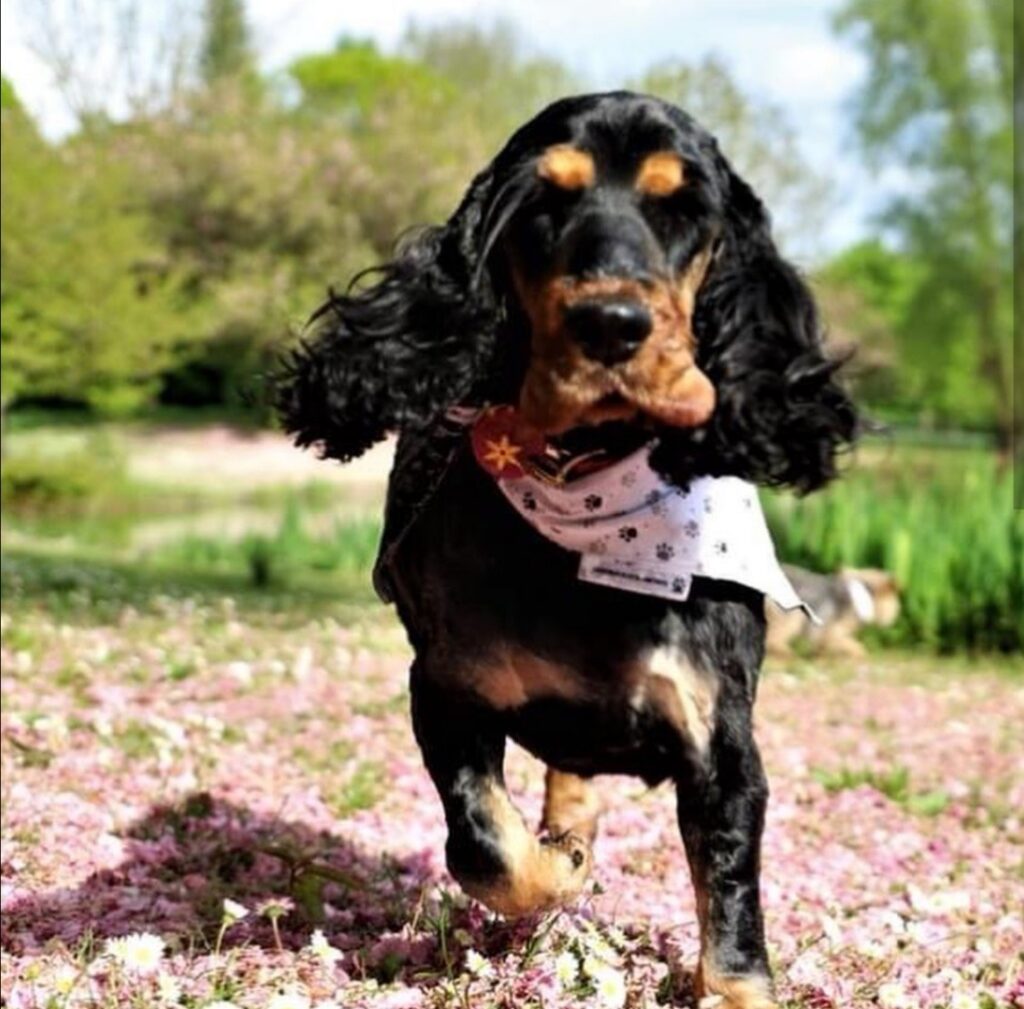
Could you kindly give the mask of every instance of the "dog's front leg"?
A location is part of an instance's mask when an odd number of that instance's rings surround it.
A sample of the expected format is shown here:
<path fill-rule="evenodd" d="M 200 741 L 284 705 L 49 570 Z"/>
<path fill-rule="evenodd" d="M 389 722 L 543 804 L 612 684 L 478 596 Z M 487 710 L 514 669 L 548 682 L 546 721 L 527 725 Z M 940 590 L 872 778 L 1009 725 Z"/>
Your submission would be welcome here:
<path fill-rule="evenodd" d="M 503 774 L 505 733 L 499 712 L 438 687 L 420 667 L 414 667 L 412 682 L 413 727 L 428 770 L 442 799 L 449 833 L 446 848 L 448 868 L 466 892 L 502 915 L 520 916 L 561 906 L 579 893 L 590 871 L 590 843 L 571 832 L 541 841 L 528 827 L 506 792 Z"/>
<path fill-rule="evenodd" d="M 759 893 L 760 849 L 768 787 L 751 729 L 752 691 L 722 678 L 713 731 L 702 768 L 678 783 L 678 817 L 697 897 L 701 944 L 700 960 L 694 984 L 699 998 L 718 1009 L 774 1009 Z"/>

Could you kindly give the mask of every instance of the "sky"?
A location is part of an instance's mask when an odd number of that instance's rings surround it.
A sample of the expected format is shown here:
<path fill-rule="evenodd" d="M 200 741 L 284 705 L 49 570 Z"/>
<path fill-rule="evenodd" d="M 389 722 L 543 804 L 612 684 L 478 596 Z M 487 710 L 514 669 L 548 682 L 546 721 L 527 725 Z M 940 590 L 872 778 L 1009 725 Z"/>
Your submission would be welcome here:
<path fill-rule="evenodd" d="M 533 48 L 560 58 L 596 89 L 615 86 L 661 59 L 696 61 L 712 52 L 722 58 L 746 91 L 781 107 L 795 128 L 804 156 L 813 167 L 834 180 L 834 207 L 818 243 L 823 251 L 837 250 L 870 232 L 869 219 L 899 179 L 873 176 L 859 161 L 845 105 L 865 74 L 865 62 L 850 41 L 837 39 L 829 26 L 833 0 L 591 0 L 362 0 L 358 3 L 317 0 L 247 0 L 257 44 L 266 69 L 282 67 L 299 54 L 326 49 L 342 34 L 373 38 L 385 51 L 397 43 L 411 18 L 424 25 L 453 20 L 512 21 Z M 21 98 L 51 136 L 66 132 L 71 121 L 45 70 L 27 45 L 26 11 L 41 0 L 0 0 L 0 64 Z M 61 0 L 50 0 L 60 10 Z"/>

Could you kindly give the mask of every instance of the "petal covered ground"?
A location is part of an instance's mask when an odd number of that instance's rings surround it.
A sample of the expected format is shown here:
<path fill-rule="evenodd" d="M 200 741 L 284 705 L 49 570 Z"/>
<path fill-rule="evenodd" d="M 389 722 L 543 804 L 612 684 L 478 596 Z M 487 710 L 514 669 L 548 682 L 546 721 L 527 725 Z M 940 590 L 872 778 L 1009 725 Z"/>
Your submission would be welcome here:
<path fill-rule="evenodd" d="M 695 913 L 670 790 L 613 778 L 599 781 L 605 805 L 592 888 L 578 906 L 539 921 L 508 924 L 465 900 L 444 872 L 442 812 L 411 737 L 405 684 L 408 657 L 400 631 L 385 613 L 371 612 L 343 626 L 329 618 L 287 619 L 220 601 L 167 599 L 97 617 L 84 600 L 57 619 L 52 608 L 7 600 L 3 626 L 3 998 L 11 1007 L 110 1006 L 366 1007 L 693 1006 L 689 973 L 696 955 Z M 1024 698 L 1021 678 L 986 666 L 879 657 L 863 668 L 821 669 L 807 663 L 766 673 L 756 728 L 773 788 L 763 861 L 767 924 L 782 1004 L 796 1007 L 1024 1007 L 1024 779 L 1020 741 Z M 538 816 L 543 768 L 522 752 L 511 751 L 508 781 L 529 816 Z"/>

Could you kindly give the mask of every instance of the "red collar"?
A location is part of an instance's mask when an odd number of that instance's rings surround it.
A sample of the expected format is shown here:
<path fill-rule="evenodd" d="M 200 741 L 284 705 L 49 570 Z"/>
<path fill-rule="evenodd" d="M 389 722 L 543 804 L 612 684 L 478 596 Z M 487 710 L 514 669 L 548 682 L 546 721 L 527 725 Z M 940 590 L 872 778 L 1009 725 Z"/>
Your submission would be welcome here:
<path fill-rule="evenodd" d="M 485 408 L 473 422 L 470 434 L 474 456 L 483 469 L 497 480 L 520 478 L 529 475 L 550 484 L 563 484 L 605 468 L 617 461 L 617 457 L 602 449 L 573 453 L 550 442 L 539 432 L 525 424 L 515 407 L 505 404 Z"/>

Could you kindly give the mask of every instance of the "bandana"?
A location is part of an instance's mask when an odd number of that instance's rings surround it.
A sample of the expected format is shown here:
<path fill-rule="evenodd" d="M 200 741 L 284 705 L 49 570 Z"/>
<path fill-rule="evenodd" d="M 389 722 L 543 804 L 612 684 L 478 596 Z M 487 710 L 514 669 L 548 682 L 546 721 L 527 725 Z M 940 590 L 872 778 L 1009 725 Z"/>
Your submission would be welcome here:
<path fill-rule="evenodd" d="M 802 607 L 813 619 L 810 609 L 802 602 L 778 562 L 755 486 L 736 477 L 698 477 L 684 491 L 667 483 L 650 466 L 651 443 L 625 457 L 571 480 L 555 479 L 532 464 L 537 446 L 522 444 L 484 415 L 472 432 L 473 449 L 479 464 L 493 476 L 511 505 L 545 538 L 580 555 L 578 578 L 583 581 L 675 600 L 686 600 L 695 576 L 734 582 L 758 590 L 786 610 Z"/>

